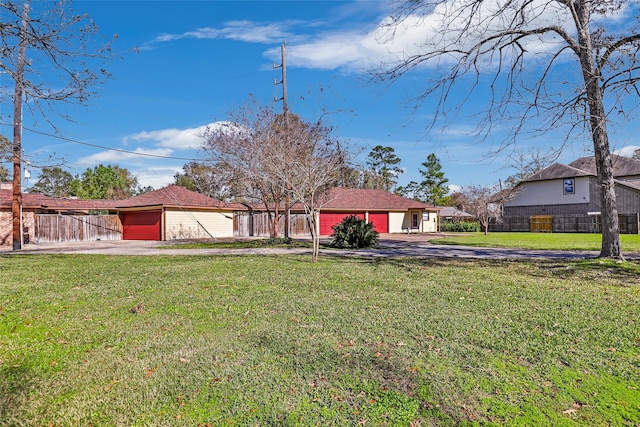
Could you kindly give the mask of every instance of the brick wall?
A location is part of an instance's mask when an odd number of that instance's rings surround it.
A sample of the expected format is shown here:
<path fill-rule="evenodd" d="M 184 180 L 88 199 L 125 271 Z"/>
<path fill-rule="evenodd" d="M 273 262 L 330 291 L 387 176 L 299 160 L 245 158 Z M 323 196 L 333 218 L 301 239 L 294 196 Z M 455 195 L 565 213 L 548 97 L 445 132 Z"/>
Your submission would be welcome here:
<path fill-rule="evenodd" d="M 0 245 L 12 245 L 13 241 L 13 229 L 12 214 L 11 210 L 2 210 L 0 213 Z M 32 211 L 23 211 L 23 228 L 28 230 L 29 240 L 33 242 L 35 235 L 34 236 L 35 228 L 34 226 L 35 222 L 35 213 Z"/>

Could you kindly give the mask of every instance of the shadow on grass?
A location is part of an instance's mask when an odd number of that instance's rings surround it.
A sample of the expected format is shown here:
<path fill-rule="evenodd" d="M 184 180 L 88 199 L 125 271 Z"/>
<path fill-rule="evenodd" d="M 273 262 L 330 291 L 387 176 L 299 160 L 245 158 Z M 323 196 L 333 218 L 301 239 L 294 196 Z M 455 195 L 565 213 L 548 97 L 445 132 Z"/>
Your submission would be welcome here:
<path fill-rule="evenodd" d="M 396 353 L 397 348 L 392 343 L 380 342 L 351 342 L 325 343 L 312 349 L 302 349 L 297 346 L 294 337 L 284 334 L 261 334 L 254 337 L 256 347 L 260 348 L 262 354 L 269 354 L 273 360 L 287 360 L 288 368 L 299 376 L 304 376 L 308 387 L 308 394 L 314 397 L 314 402 L 328 410 L 344 414 L 353 414 L 353 426 L 357 422 L 369 421 L 375 425 L 410 425 L 417 420 L 424 419 L 439 420 L 441 425 L 454 425 L 463 420 L 440 404 L 440 400 L 435 389 L 430 386 L 428 373 L 420 372 Z M 303 403 L 308 395 L 301 392 L 300 399 L 290 409 L 303 419 L 311 421 L 314 414 Z"/>
<path fill-rule="evenodd" d="M 31 382 L 31 373 L 27 368 L 20 366 L 0 366 L 0 419 L 4 425 L 20 425 L 19 421 L 24 421 L 20 415 L 22 412 L 21 407 L 28 398 L 27 395 Z"/>
<path fill-rule="evenodd" d="M 375 257 L 363 255 L 362 257 L 350 256 L 348 262 L 356 261 L 373 265 L 390 265 L 408 271 L 424 270 L 426 268 L 504 268 L 517 264 L 537 267 L 518 271 L 522 274 L 526 272 L 532 277 L 545 277 L 552 276 L 565 279 L 577 276 L 584 276 L 596 279 L 607 278 L 607 283 L 619 286 L 635 286 L 640 285 L 640 261 L 620 261 L 602 259 L 570 260 L 526 259 L 517 260 L 511 259 L 461 258 L 435 257 Z M 323 257 L 330 257 L 334 259 L 348 261 L 338 254 L 324 254 Z"/>

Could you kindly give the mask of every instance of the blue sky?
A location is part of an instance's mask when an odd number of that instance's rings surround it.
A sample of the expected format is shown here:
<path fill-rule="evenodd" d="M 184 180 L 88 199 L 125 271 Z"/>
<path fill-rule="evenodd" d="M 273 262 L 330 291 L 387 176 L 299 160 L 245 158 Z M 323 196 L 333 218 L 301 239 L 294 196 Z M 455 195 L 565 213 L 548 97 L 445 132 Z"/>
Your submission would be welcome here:
<path fill-rule="evenodd" d="M 491 147 L 472 138 L 468 122 L 461 116 L 443 133 L 425 134 L 431 112 L 428 104 L 415 113 L 406 101 L 422 87 L 419 73 L 390 85 L 370 84 L 363 69 L 384 59 L 387 48 L 377 42 L 371 34 L 387 15 L 383 1 L 75 1 L 75 11 L 88 13 L 106 37 L 118 34 L 113 46 L 116 57 L 107 67 L 114 77 L 100 88 L 100 94 L 85 106 L 62 106 L 73 122 L 52 118 L 64 139 L 46 136 L 28 129 L 49 133 L 52 129 L 25 116 L 23 142 L 25 156 L 35 165 L 47 164 L 49 156 L 65 158 L 65 168 L 75 175 L 99 164 L 120 165 L 136 175 L 141 185 L 159 188 L 173 182 L 173 176 L 190 159 L 198 159 L 199 132 L 207 125 L 225 119 L 253 94 L 264 105 L 281 96 L 281 87 L 273 84 L 282 76 L 272 65 L 280 62 L 280 46 L 286 39 L 289 110 L 315 122 L 323 110 L 332 112 L 329 123 L 334 126 L 336 135 L 362 150 L 361 159 L 376 145 L 391 146 L 402 160 L 401 166 L 406 172 L 399 177 L 400 186 L 420 178 L 418 169 L 429 153 L 437 153 L 450 184 L 460 186 L 474 184 L 491 185 L 515 172 L 504 157 L 483 159 Z M 558 161 L 568 162 L 589 153 L 590 141 L 576 141 Z M 625 128 L 611 139 L 615 149 L 634 145 L 634 129 Z M 38 173 L 37 167 L 31 167 L 31 179 L 23 184 L 27 188 L 34 183 Z M 11 136 L 11 130 L 3 117 L 2 134 Z M 158 156 L 151 157 L 100 148 L 96 146 Z M 558 142 L 551 135 L 544 143 L 553 144 Z"/>

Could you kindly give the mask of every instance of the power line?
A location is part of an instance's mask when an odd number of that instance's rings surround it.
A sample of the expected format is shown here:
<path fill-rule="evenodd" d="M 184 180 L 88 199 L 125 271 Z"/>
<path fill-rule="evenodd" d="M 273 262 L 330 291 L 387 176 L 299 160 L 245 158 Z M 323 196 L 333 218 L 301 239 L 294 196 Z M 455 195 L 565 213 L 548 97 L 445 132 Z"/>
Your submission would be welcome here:
<path fill-rule="evenodd" d="M 179 157 L 158 155 L 156 154 L 143 153 L 127 150 L 110 147 L 103 146 L 82 141 L 76 140 L 45 132 L 39 131 L 25 127 L 23 128 L 30 132 L 41 135 L 69 142 L 101 149 L 112 151 L 120 152 L 133 155 L 156 158 L 176 160 L 197 161 L 202 159 Z"/>

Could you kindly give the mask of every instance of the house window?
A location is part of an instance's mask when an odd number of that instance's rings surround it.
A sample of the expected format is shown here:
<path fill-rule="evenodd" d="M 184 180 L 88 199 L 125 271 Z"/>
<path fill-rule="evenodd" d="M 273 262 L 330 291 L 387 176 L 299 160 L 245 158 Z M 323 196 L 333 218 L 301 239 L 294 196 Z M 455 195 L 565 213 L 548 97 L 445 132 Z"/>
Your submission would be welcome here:
<path fill-rule="evenodd" d="M 414 228 L 414 229 L 419 227 L 418 218 L 418 213 L 412 213 L 412 228 Z"/>
<path fill-rule="evenodd" d="M 574 194 L 575 192 L 575 180 L 572 178 L 568 179 L 564 179 L 563 182 L 563 190 L 564 194 Z"/>

